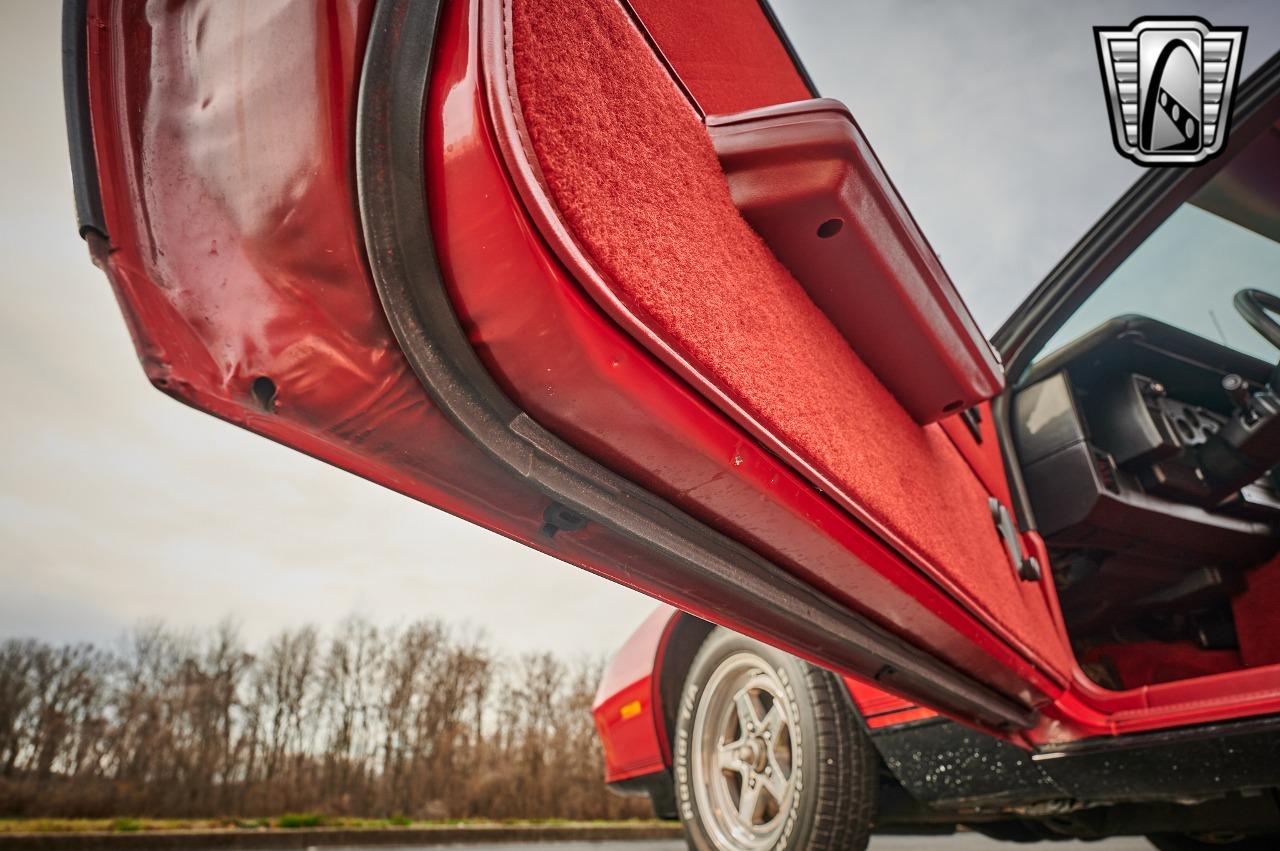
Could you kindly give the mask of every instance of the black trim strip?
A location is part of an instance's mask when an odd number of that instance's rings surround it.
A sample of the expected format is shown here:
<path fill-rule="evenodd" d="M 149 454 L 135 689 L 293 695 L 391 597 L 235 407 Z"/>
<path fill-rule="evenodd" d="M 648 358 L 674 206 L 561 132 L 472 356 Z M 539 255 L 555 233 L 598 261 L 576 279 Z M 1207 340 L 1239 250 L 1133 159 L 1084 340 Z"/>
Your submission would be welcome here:
<path fill-rule="evenodd" d="M 670 61 L 645 23 L 634 8 L 630 0 L 619 0 L 620 4 L 627 13 L 633 25 L 646 41 L 650 49 L 666 71 L 668 75 L 688 101 L 700 120 L 705 119 L 707 113 Z"/>
<path fill-rule="evenodd" d="M 356 134 L 358 204 L 371 272 L 393 332 L 411 365 L 441 411 L 496 462 L 575 513 L 652 552 L 658 561 L 637 569 L 650 589 L 713 610 L 733 613 L 733 622 L 768 635 L 771 623 L 786 619 L 792 646 L 831 666 L 876 677 L 949 713 L 967 717 L 994 728 L 1029 728 L 1039 715 L 951 667 L 929 657 L 878 626 L 840 606 L 755 553 L 592 461 L 537 425 L 504 394 L 477 357 L 455 315 L 438 266 L 427 209 L 424 140 L 430 66 L 441 0 L 380 0 L 375 9 L 360 82 Z"/>
<path fill-rule="evenodd" d="M 1096 736 L 1058 745 L 1043 745 L 1034 752 L 1032 759 L 1038 762 L 1052 760 L 1057 757 L 1066 757 L 1127 751 L 1137 749 L 1157 749 L 1189 743 L 1212 740 L 1220 740 L 1235 736 L 1280 733 L 1280 715 L 1269 715 L 1224 722 L 1112 736 Z"/>
<path fill-rule="evenodd" d="M 1019 529 L 1024 532 L 1036 529 L 1035 518 L 1026 485 L 1021 474 L 1021 468 L 1013 438 L 1014 431 L 1011 426 L 1012 388 L 1006 387 L 1000 394 L 991 400 L 991 412 L 1003 466 L 1010 489 L 1011 507 Z"/>
<path fill-rule="evenodd" d="M 61 50 L 65 116 L 78 230 L 82 238 L 94 233 L 106 240 L 107 233 L 100 192 L 94 148 L 88 89 L 87 56 L 87 0 L 64 0 L 62 15 Z"/>
<path fill-rule="evenodd" d="M 607 788 L 616 794 L 624 796 L 647 796 L 656 791 L 670 793 L 672 781 L 671 770 L 664 769 L 658 771 L 614 781 L 610 781 L 606 783 Z"/>

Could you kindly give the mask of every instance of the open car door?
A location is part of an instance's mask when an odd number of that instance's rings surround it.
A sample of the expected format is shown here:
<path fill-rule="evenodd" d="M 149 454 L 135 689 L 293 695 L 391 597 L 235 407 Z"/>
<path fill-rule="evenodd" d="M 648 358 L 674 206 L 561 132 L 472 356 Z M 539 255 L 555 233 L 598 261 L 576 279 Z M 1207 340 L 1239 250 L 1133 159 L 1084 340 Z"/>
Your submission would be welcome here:
<path fill-rule="evenodd" d="M 177 399 L 574 564 L 1005 737 L 1030 741 L 1075 735 L 1059 723 L 1073 667 L 1037 538 L 1018 531 L 990 400 L 1003 390 L 1003 371 L 846 109 L 815 94 L 765 4 L 747 0 L 694 4 L 656 0 L 359 0 L 160 6 L 127 0 L 68 0 L 65 27 L 68 115 L 81 233 L 115 289 L 148 378 Z"/>

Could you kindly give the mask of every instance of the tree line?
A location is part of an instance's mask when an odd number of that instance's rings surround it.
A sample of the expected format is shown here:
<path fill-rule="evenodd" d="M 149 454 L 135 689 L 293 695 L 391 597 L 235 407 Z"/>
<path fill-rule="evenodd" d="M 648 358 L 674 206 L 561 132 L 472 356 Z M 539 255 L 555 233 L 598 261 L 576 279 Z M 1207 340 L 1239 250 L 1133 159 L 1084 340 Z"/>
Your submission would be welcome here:
<path fill-rule="evenodd" d="M 601 751 L 589 709 L 601 669 L 599 660 L 568 663 L 543 652 L 505 659 L 481 638 L 463 635 L 436 620 L 383 629 L 353 616 L 325 633 L 311 626 L 282 631 L 251 651 L 229 623 L 196 635 L 154 625 L 138 628 L 113 648 L 15 639 L 0 642 L 0 814 L 15 816 L 247 817 L 296 812 L 379 817 L 608 819 L 649 815 L 646 802 L 614 796 L 604 788 Z"/>

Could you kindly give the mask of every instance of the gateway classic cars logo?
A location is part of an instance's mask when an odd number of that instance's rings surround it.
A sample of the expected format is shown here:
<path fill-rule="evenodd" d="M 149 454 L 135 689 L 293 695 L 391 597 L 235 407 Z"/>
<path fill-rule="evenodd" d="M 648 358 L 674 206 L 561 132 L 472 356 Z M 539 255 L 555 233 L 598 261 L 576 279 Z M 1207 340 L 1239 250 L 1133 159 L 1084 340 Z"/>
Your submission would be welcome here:
<path fill-rule="evenodd" d="M 1137 20 L 1127 29 L 1096 27 L 1095 34 L 1116 148 L 1123 155 L 1143 165 L 1186 165 L 1200 163 L 1220 153 L 1227 139 L 1232 100 L 1237 84 L 1246 28 L 1213 27 L 1201 19 L 1144 17 Z"/>

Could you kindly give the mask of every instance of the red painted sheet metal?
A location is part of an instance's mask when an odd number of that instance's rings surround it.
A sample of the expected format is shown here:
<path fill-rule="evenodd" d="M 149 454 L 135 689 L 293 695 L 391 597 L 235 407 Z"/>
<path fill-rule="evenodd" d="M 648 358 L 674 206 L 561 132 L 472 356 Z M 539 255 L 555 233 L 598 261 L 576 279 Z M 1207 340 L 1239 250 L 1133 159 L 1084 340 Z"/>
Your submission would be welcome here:
<path fill-rule="evenodd" d="M 859 711 L 865 718 L 913 707 L 915 703 L 883 690 L 863 680 L 852 677 L 844 677 L 843 679 Z"/>
<path fill-rule="evenodd" d="M 643 553 L 595 527 L 550 542 L 539 534 L 547 499 L 501 469 L 439 414 L 401 354 L 367 275 L 351 185 L 351 130 L 355 107 L 354 93 L 369 16 L 369 2 L 297 3 L 271 14 L 260 6 L 243 15 L 229 3 L 197 2 L 174 8 L 101 1 L 89 10 L 89 83 L 97 162 L 110 244 L 91 236 L 91 250 L 113 285 L 146 374 L 157 387 L 181 401 L 563 559 L 636 585 L 627 566 Z M 270 379 L 275 392 L 268 401 L 252 390 L 258 379 Z"/>
<path fill-rule="evenodd" d="M 924 707 L 912 707 L 900 711 L 888 713 L 867 719 L 867 725 L 869 729 L 881 729 L 939 717 L 937 713 Z"/>
<path fill-rule="evenodd" d="M 938 713 L 885 691 L 865 681 L 850 677 L 845 677 L 844 682 L 866 724 L 869 729 L 878 729 L 930 718 L 938 717 Z"/>
<path fill-rule="evenodd" d="M 228 5 L 210 1 L 162 11 L 137 4 L 99 2 L 90 10 L 90 87 L 99 173 L 111 243 L 91 246 L 115 288 L 145 371 L 156 386 L 180 400 L 485 525 L 527 530 L 515 536 L 533 544 L 539 498 L 513 484 L 436 413 L 392 338 L 364 270 L 363 246 L 350 210 L 350 133 L 358 67 L 368 19 L 367 3 L 295 4 L 273 19 L 236 16 Z M 254 396 L 254 381 L 270 379 L 276 391 L 268 406 Z M 292 37 L 282 40 L 276 26 L 286 26 Z"/>
<path fill-rule="evenodd" d="M 732 613 L 699 609 L 673 587 L 696 593 L 684 565 L 657 559 L 648 547 L 618 537 L 597 524 L 550 539 L 540 533 L 547 498 L 495 463 L 439 413 L 405 361 L 391 333 L 366 268 L 352 180 L 355 91 L 369 19 L 368 3 L 294 4 L 275 15 L 212 1 L 169 8 L 97 0 L 89 11 L 89 89 L 98 169 L 110 244 L 91 236 L 91 248 L 114 288 L 146 374 L 158 387 L 181 401 L 670 603 L 680 603 L 708 620 L 733 624 Z M 483 233 L 496 216 L 515 229 L 506 235 L 525 248 L 538 241 L 512 199 L 475 109 L 477 79 L 450 95 L 477 66 L 466 4 L 450 3 L 436 55 L 458 59 L 462 77 L 440 73 L 432 90 L 437 115 L 459 134 L 459 156 L 472 146 L 490 157 L 477 174 L 451 173 L 472 205 L 466 219 L 444 223 L 441 240 Z M 483 264 L 489 275 L 518 270 L 520 253 L 489 242 Z M 760 624 L 757 637 L 786 645 L 787 623 Z M 497 181 L 487 201 L 482 181 Z"/>
<path fill-rule="evenodd" d="M 606 782 L 615 782 L 661 770 L 669 766 L 670 758 L 659 694 L 658 668 L 663 648 L 679 614 L 671 606 L 659 606 L 637 629 L 610 660 L 604 672 L 591 710 L 604 747 Z"/>
<path fill-rule="evenodd" d="M 651 677 L 646 677 L 622 688 L 608 699 L 594 708 L 593 717 L 603 747 L 605 764 L 605 782 L 613 783 L 665 770 L 667 766 L 655 727 L 655 707 L 651 699 L 653 692 Z"/>
<path fill-rule="evenodd" d="M 703 114 L 724 113 L 807 99 L 812 95 L 757 0 L 700 0 L 696 5 L 668 0 L 626 0 L 671 68 L 694 99 Z"/>
<path fill-rule="evenodd" d="M 195 2 L 171 9 L 96 0 L 89 5 L 90 99 L 109 244 L 91 236 L 91 249 L 113 285 L 147 375 L 159 387 L 184 402 L 578 565 L 654 594 L 635 568 L 679 576 L 679 565 L 652 564 L 652 554 L 595 526 L 550 541 L 538 534 L 547 500 L 495 465 L 434 408 L 391 337 L 365 267 L 350 178 L 354 92 L 368 20 L 368 2 L 295 3 L 275 18 L 218 2 Z M 607 458 L 616 436 L 641 437 L 655 472 L 635 477 L 686 495 L 715 495 L 715 507 L 703 513 L 824 585 L 837 581 L 865 608 L 999 688 L 1048 682 L 949 599 L 919 578 L 768 456 L 716 418 L 634 346 L 629 346 L 573 288 L 525 218 L 501 169 L 479 100 L 474 36 L 463 3 L 450 3 L 436 51 L 445 72 L 433 80 L 433 100 L 455 148 L 429 151 L 434 177 L 442 180 L 447 159 L 458 206 L 432 205 L 456 216 L 442 225 L 442 237 L 466 244 L 464 269 L 514 280 L 551 280 L 554 297 L 535 306 L 560 316 L 561 325 L 522 324 L 523 304 L 493 314 L 477 342 L 500 349 L 522 328 L 541 329 L 544 350 L 588 334 L 604 341 L 580 373 L 593 379 L 578 389 L 552 370 L 540 392 L 567 394 L 567 435 Z M 1080 694 L 1049 710 L 1061 722 L 1041 739 L 1110 729 Z M 601 433 L 573 425 L 573 408 L 597 401 L 617 406 Z M 593 394 L 609 375 L 650 391 L 640 406 Z M 1196 710 L 1203 721 L 1261 711 L 1276 703 L 1266 694 L 1249 703 Z M 673 431 L 694 448 L 679 459 L 661 454 Z M 499 233 L 519 234 L 520 251 L 499 242 L 476 248 Z M 254 396 L 253 385 L 261 377 L 273 381 L 275 397 Z M 731 613 L 698 611 L 699 617 L 732 623 Z M 846 573 L 850 552 L 858 554 L 856 582 Z M 573 372 L 574 364 L 544 363 Z"/>

